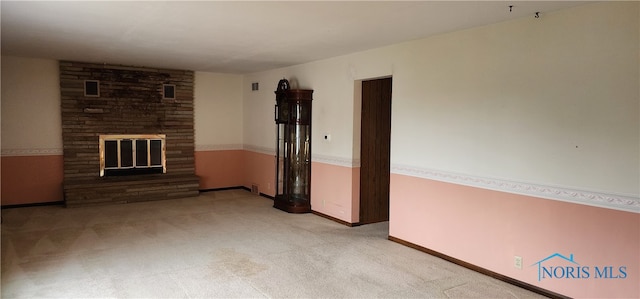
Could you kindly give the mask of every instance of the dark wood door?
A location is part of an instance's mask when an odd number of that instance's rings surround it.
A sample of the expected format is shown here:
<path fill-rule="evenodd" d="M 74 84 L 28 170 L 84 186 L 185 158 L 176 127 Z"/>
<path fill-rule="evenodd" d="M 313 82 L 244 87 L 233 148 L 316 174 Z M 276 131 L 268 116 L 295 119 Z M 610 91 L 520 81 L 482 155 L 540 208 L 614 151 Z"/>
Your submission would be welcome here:
<path fill-rule="evenodd" d="M 390 146 L 391 124 L 391 104 L 392 82 L 391 78 L 362 81 L 361 141 L 360 195 L 360 224 L 388 221 L 389 217 L 389 191 L 390 169 Z"/>

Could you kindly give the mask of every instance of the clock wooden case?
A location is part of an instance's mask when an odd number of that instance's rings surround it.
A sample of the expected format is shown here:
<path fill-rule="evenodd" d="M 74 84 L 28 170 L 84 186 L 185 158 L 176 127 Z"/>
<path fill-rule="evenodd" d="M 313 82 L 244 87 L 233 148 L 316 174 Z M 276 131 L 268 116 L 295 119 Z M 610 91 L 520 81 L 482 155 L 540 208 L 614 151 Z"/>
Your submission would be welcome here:
<path fill-rule="evenodd" d="M 311 169 L 311 118 L 313 90 L 299 89 L 289 89 L 289 82 L 285 78 L 279 82 L 276 92 L 275 121 L 277 130 L 276 161 L 276 194 L 274 200 L 274 207 L 290 213 L 307 213 L 311 211 L 310 197 Z"/>

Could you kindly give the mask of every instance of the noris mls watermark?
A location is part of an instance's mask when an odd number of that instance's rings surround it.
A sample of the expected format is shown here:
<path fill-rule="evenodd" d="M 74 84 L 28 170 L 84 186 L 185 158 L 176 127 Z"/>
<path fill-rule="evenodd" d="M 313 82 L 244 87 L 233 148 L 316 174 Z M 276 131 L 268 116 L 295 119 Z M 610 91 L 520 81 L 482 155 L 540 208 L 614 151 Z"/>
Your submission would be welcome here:
<path fill-rule="evenodd" d="M 531 265 L 532 266 L 537 266 L 538 270 L 538 282 L 547 279 L 627 279 L 627 267 L 623 265 L 586 265 L 578 263 L 574 258 L 574 254 L 569 254 L 568 257 L 559 253 L 554 253 Z"/>

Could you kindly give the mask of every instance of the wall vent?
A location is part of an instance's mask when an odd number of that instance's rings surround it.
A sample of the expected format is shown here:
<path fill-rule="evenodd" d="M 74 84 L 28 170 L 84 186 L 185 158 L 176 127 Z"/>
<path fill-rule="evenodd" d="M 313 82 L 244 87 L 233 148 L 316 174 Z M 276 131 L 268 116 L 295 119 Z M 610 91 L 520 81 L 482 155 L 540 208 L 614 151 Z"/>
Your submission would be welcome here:
<path fill-rule="evenodd" d="M 99 84 L 100 80 L 85 80 L 84 83 L 84 96 L 87 97 L 99 97 L 100 93 Z"/>
<path fill-rule="evenodd" d="M 251 193 L 258 195 L 260 195 L 259 189 L 258 185 L 253 184 L 251 187 Z"/>
<path fill-rule="evenodd" d="M 162 96 L 163 94 L 163 99 L 174 99 L 176 98 L 175 93 L 175 85 L 171 84 L 163 84 L 163 90 Z"/>
<path fill-rule="evenodd" d="M 255 82 L 251 84 L 251 90 L 254 91 L 258 91 L 259 89 L 259 83 L 257 82 Z"/>

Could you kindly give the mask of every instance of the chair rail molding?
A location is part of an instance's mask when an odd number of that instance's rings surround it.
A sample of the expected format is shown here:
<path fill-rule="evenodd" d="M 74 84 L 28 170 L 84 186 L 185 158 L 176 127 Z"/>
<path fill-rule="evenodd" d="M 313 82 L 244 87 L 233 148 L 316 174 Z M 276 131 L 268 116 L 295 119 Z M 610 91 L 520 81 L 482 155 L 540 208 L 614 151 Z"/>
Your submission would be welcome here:
<path fill-rule="evenodd" d="M 244 145 L 240 144 L 196 144 L 195 147 L 195 151 L 214 151 L 233 150 L 242 150 Z"/>
<path fill-rule="evenodd" d="M 254 145 L 250 145 L 244 144 L 242 148 L 242 149 L 253 152 L 267 155 L 271 155 L 275 156 L 276 149 L 274 148 L 259 146 Z"/>
<path fill-rule="evenodd" d="M 477 176 L 431 169 L 420 168 L 406 165 L 392 164 L 391 169 L 391 173 L 404 175 L 439 181 L 497 191 L 561 201 L 629 212 L 640 213 L 640 197 L 632 195 L 607 193 L 556 186 L 544 185 L 527 182 L 522 182 L 502 179 Z"/>
<path fill-rule="evenodd" d="M 358 159 L 354 159 L 334 156 L 326 155 L 312 154 L 312 161 L 315 162 L 333 165 L 353 168 L 360 167 L 360 162 Z"/>
<path fill-rule="evenodd" d="M 63 155 L 63 148 L 46 148 L 24 149 L 5 149 L 3 148 L 0 152 L 1 157 L 20 156 L 40 156 L 59 155 Z"/>

